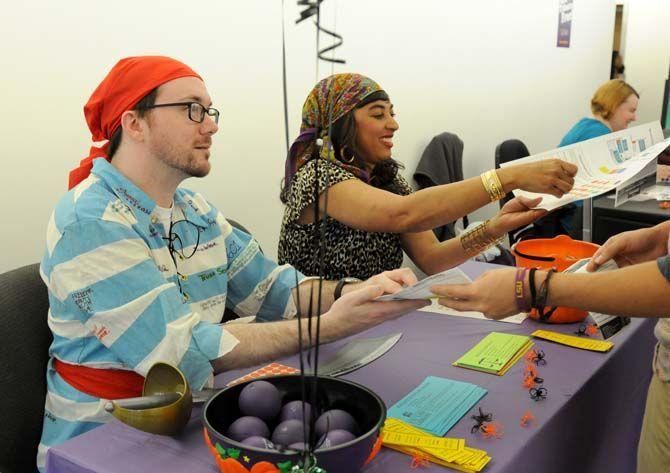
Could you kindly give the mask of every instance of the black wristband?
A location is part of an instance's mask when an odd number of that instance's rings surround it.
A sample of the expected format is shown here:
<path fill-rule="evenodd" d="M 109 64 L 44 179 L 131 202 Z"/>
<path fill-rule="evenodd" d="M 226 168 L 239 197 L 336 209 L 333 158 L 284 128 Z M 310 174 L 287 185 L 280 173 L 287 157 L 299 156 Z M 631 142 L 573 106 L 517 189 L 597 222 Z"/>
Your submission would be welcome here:
<path fill-rule="evenodd" d="M 537 309 L 539 314 L 540 320 L 545 320 L 549 318 L 549 316 L 553 314 L 553 310 L 548 311 L 550 312 L 545 312 L 545 307 L 547 302 L 549 289 L 549 282 L 556 270 L 550 269 L 548 273 L 540 288 L 539 293 L 537 299 Z"/>
<path fill-rule="evenodd" d="M 355 283 L 360 282 L 360 279 L 355 278 L 351 277 L 344 277 L 346 278 L 341 278 L 338 282 L 333 292 L 334 300 L 336 300 L 340 298 L 342 294 L 342 292 L 344 285 L 351 283 Z"/>
<path fill-rule="evenodd" d="M 536 308 L 537 300 L 536 302 L 536 297 L 535 274 L 538 268 L 531 268 L 529 274 L 529 284 L 531 296 L 531 308 Z"/>

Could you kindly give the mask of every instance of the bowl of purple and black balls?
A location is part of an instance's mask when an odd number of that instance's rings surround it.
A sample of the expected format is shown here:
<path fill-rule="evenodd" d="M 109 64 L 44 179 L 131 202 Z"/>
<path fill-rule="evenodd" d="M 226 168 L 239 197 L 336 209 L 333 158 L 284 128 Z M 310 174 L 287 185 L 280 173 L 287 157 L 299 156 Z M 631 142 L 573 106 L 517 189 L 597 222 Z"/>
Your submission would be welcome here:
<path fill-rule="evenodd" d="M 309 376 L 302 378 L 298 375 L 284 375 L 241 383 L 224 389 L 213 396 L 204 407 L 203 422 L 211 443 L 220 452 L 232 452 L 242 464 L 248 468 L 259 462 L 267 462 L 277 465 L 290 463 L 297 465 L 301 463 L 310 438 L 315 446 L 314 454 L 317 466 L 329 473 L 350 473 L 359 471 L 371 455 L 386 417 L 386 408 L 381 398 L 369 389 L 354 382 L 335 378 Z M 314 403 L 302 402 L 303 390 L 307 399 L 317 399 Z M 309 433 L 310 418 L 313 422 L 314 434 Z M 316 383 L 316 397 L 311 396 Z"/>

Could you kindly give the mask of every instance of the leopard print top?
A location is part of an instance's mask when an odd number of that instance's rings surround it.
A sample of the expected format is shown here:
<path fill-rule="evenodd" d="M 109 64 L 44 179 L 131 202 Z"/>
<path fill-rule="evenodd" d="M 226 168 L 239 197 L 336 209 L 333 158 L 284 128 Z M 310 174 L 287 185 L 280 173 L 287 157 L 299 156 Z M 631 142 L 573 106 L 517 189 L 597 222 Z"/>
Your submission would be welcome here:
<path fill-rule="evenodd" d="M 352 228 L 328 216 L 326 221 L 324 266 L 325 279 L 336 280 L 349 276 L 365 279 L 383 271 L 395 269 L 401 266 L 403 258 L 400 235 L 393 233 L 370 232 Z M 295 175 L 287 197 L 287 204 L 283 218 L 278 250 L 278 260 L 280 264 L 289 263 L 306 275 L 319 275 L 319 238 L 322 221 L 305 224 L 298 224 L 297 220 L 305 208 L 314 203 L 315 159 L 301 167 Z M 332 163 L 320 159 L 318 188 L 320 194 L 326 189 L 326 169 L 328 170 L 329 186 L 350 179 L 357 179 L 355 175 Z M 398 194 L 405 195 L 410 194 L 413 190 L 401 175 L 397 173 L 393 187 L 399 190 Z"/>

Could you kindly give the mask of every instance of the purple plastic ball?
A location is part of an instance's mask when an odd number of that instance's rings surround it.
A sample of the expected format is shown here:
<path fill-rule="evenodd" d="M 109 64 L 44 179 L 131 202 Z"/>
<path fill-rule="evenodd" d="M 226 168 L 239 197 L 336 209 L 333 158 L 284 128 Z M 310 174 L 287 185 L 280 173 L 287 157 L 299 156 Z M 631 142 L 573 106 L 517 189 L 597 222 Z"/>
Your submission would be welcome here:
<path fill-rule="evenodd" d="M 241 441 L 241 443 L 249 446 L 258 448 L 263 449 L 272 450 L 274 449 L 274 445 L 271 441 L 266 438 L 259 436 L 251 436 Z"/>
<path fill-rule="evenodd" d="M 246 416 L 237 419 L 228 428 L 227 436 L 232 439 L 239 442 L 253 436 L 258 436 L 268 438 L 270 434 L 269 428 L 264 421 L 256 417 Z"/>
<path fill-rule="evenodd" d="M 293 443 L 288 446 L 289 449 L 299 451 L 304 451 L 308 449 L 307 444 L 303 442 L 295 442 L 297 443 Z"/>
<path fill-rule="evenodd" d="M 279 421 L 281 422 L 292 419 L 303 421 L 303 402 L 299 400 L 287 402 L 281 409 Z M 308 419 L 311 417 L 312 408 L 309 403 L 305 402 L 304 405 L 305 414 Z"/>
<path fill-rule="evenodd" d="M 319 441 L 319 448 L 328 448 L 343 444 L 353 440 L 356 438 L 351 432 L 345 430 L 339 429 L 335 429 L 337 430 L 332 430 L 323 435 Z"/>
<path fill-rule="evenodd" d="M 271 437 L 272 441 L 275 445 L 282 445 L 287 446 L 296 443 L 305 441 L 304 432 L 305 432 L 302 421 L 291 419 L 279 424 L 275 429 Z M 309 436 L 309 427 L 307 426 L 306 431 Z"/>
<path fill-rule="evenodd" d="M 353 434 L 356 434 L 358 430 L 358 425 L 352 416 L 345 411 L 338 409 L 333 409 L 323 413 L 317 420 L 315 426 L 316 435 L 320 437 L 329 431 L 336 430 L 345 430 Z"/>
<path fill-rule="evenodd" d="M 272 384 L 266 381 L 259 380 L 251 383 L 244 387 L 240 393 L 238 401 L 240 411 L 243 415 L 257 417 L 266 421 L 273 419 L 278 415 L 281 408 L 281 395 L 277 388 Z"/>

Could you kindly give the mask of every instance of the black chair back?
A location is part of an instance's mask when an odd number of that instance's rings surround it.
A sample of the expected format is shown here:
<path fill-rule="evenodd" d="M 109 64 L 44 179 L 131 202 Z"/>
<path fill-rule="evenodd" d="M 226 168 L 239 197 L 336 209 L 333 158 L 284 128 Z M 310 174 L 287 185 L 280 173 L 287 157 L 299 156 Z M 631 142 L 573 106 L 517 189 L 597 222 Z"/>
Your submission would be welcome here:
<path fill-rule="evenodd" d="M 53 338 L 47 323 L 49 304 L 46 287 L 40 277 L 38 263 L 0 274 L 0 385 L 3 391 L 0 401 L 0 469 L 3 473 L 36 472 L 36 457 L 42 429 L 46 391 L 46 367 L 48 360 L 48 349 Z"/>
<path fill-rule="evenodd" d="M 517 139 L 512 139 L 501 142 L 495 149 L 495 168 L 499 169 L 501 164 L 516 160 L 530 155 L 529 150 L 523 142 Z M 521 228 L 508 232 L 509 242 L 511 246 L 515 241 L 517 233 Z M 500 208 L 501 208 L 514 197 L 510 194 L 509 194 L 499 201 Z"/>
<path fill-rule="evenodd" d="M 463 180 L 463 155 L 464 143 L 455 133 L 444 132 L 433 137 L 424 150 L 413 175 L 419 189 L 458 182 Z M 438 241 L 445 241 L 456 236 L 454 221 L 433 229 Z M 464 229 L 469 225 L 468 216 L 464 215 L 462 219 Z"/>

